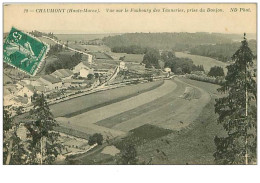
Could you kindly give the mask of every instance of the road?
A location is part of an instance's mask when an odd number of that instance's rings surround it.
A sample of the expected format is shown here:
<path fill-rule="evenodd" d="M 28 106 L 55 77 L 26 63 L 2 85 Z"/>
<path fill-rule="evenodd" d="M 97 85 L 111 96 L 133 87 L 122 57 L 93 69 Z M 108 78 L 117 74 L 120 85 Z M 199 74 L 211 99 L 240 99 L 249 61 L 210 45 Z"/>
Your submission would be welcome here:
<path fill-rule="evenodd" d="M 187 127 L 197 118 L 204 107 L 210 100 L 210 94 L 202 89 L 184 82 L 175 77 L 175 80 L 165 80 L 164 84 L 157 88 L 122 101 L 121 101 L 102 107 L 68 118 L 62 117 L 57 118 L 57 121 L 63 126 L 76 129 L 83 132 L 92 134 L 95 133 L 101 133 L 107 136 L 114 137 L 124 135 L 130 130 L 148 123 L 164 128 L 175 130 Z M 197 96 L 190 100 L 188 100 L 181 98 L 187 86 L 196 89 Z"/>
<path fill-rule="evenodd" d="M 92 55 L 85 52 L 74 49 L 70 47 L 67 47 L 68 49 L 75 52 L 80 53 L 87 56 L 92 58 Z M 56 40 L 46 36 L 41 36 L 52 41 L 56 43 L 57 44 L 64 46 L 67 46 L 65 44 L 61 43 Z"/>

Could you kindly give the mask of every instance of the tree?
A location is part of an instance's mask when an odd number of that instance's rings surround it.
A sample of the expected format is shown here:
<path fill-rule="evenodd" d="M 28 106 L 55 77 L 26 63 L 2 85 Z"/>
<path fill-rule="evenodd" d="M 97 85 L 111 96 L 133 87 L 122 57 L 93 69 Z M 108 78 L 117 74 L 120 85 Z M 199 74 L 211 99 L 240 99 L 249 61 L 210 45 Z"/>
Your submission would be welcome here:
<path fill-rule="evenodd" d="M 209 70 L 208 76 L 216 77 L 220 76 L 224 76 L 224 72 L 223 68 L 218 66 L 213 66 L 215 67 L 211 67 L 210 72 Z"/>
<path fill-rule="evenodd" d="M 159 51 L 156 49 L 149 49 L 144 56 L 143 60 L 143 64 L 144 63 L 146 68 L 149 68 L 153 66 L 156 68 L 160 68 L 159 64 L 158 60 L 159 62 L 160 56 Z"/>
<path fill-rule="evenodd" d="M 88 144 L 90 145 L 94 145 L 96 142 L 98 145 L 102 145 L 103 139 L 103 138 L 102 134 L 97 133 L 93 134 L 93 135 L 89 137 Z"/>
<path fill-rule="evenodd" d="M 33 109 L 29 113 L 28 119 L 32 119 L 24 124 L 28 131 L 28 136 L 29 140 L 27 140 L 28 144 L 28 150 L 30 151 L 29 156 L 29 164 L 52 164 L 55 160 L 57 156 L 61 153 L 62 145 L 58 141 L 59 133 L 54 132 L 54 127 L 58 127 L 58 124 L 51 113 L 47 102 L 44 95 L 40 94 L 33 103 Z"/>
<path fill-rule="evenodd" d="M 134 146 L 130 144 L 129 144 L 125 146 L 120 153 L 119 158 L 117 161 L 118 164 L 129 165 L 137 164 L 138 160 L 137 159 L 137 152 Z"/>
<path fill-rule="evenodd" d="M 256 119 L 256 98 L 257 100 L 255 75 L 253 67 L 253 59 L 254 57 L 245 37 L 241 46 L 232 57 L 234 64 L 228 66 L 228 71 L 225 81 L 219 91 L 228 94 L 225 97 L 216 99 L 215 112 L 219 114 L 218 123 L 222 124 L 227 133 L 226 137 L 215 137 L 215 142 L 217 149 L 215 153 L 214 152 L 215 161 L 220 164 L 246 164 L 256 162 L 256 130 L 257 126 Z"/>
<path fill-rule="evenodd" d="M 24 148 L 24 146 L 21 140 L 17 135 L 17 130 L 19 126 L 19 125 L 14 123 L 13 120 L 13 118 L 9 112 L 8 109 L 4 108 L 3 115 L 3 163 L 8 165 L 9 164 L 24 164 L 26 161 L 26 152 Z"/>
<path fill-rule="evenodd" d="M 94 75 L 96 79 L 99 78 L 99 73 L 94 73 Z"/>
<path fill-rule="evenodd" d="M 87 77 L 88 80 L 92 80 L 94 77 L 94 75 L 92 74 L 88 74 Z"/>

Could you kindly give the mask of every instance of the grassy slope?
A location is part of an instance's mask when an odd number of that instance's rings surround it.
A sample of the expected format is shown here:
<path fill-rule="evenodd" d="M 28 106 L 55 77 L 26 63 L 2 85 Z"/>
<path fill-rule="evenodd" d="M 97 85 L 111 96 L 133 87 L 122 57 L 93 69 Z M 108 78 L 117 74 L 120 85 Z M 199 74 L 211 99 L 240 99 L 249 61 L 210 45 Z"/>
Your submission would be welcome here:
<path fill-rule="evenodd" d="M 221 125 L 217 125 L 217 115 L 214 111 L 215 97 L 213 95 L 211 101 L 206 105 L 198 118 L 194 121 L 193 125 L 188 128 L 182 130 L 178 132 L 175 132 L 164 137 L 157 139 L 137 148 L 140 160 L 147 162 L 152 159 L 152 164 L 214 164 L 214 159 L 213 154 L 215 151 L 214 137 L 217 135 L 223 135 L 224 131 Z M 216 85 L 187 79 L 181 79 L 187 83 L 191 83 L 204 89 L 210 93 L 213 94 L 217 94 L 216 89 L 220 86 Z M 162 157 L 161 153 L 162 152 L 167 155 Z M 159 154 L 156 149 L 160 150 Z M 168 145 L 167 140 L 169 143 Z"/>
<path fill-rule="evenodd" d="M 210 103 L 206 106 L 202 112 L 197 120 L 195 120 L 194 125 L 190 130 L 190 128 L 179 131 L 158 139 L 157 139 L 137 148 L 140 161 L 148 162 L 152 159 L 152 164 L 214 164 L 214 159 L 213 154 L 215 150 L 215 145 L 213 140 L 215 135 L 219 135 L 223 133 L 221 126 L 216 123 L 217 116 L 214 112 L 214 99 L 211 99 Z M 164 159 L 160 153 L 158 153 L 156 149 L 158 149 L 166 155 Z"/>
<path fill-rule="evenodd" d="M 212 99 L 204 108 L 200 115 L 191 126 L 182 130 L 170 132 L 171 131 L 164 131 L 152 125 L 148 125 L 148 127 L 152 127 L 154 130 L 147 130 L 143 131 L 144 125 L 134 130 L 122 141 L 120 140 L 113 143 L 119 147 L 123 144 L 132 140 L 136 143 L 137 147 L 139 163 L 140 162 L 155 164 L 214 164 L 214 159 L 213 154 L 215 151 L 215 145 L 213 140 L 216 135 L 222 136 L 224 133 L 222 126 L 217 124 L 217 116 L 214 111 L 215 97 L 217 93 L 216 90 L 220 86 L 212 84 L 183 78 L 180 79 L 188 83 L 193 84 L 204 89 L 212 95 Z M 77 160 L 82 164 L 116 164 L 112 157 L 103 156 L 99 153 L 95 153 L 90 156 L 83 156 Z M 90 161 L 90 157 L 96 161 Z M 149 137 L 153 137 L 156 136 L 156 138 L 146 138 Z M 157 136 L 157 131 L 159 135 Z"/>

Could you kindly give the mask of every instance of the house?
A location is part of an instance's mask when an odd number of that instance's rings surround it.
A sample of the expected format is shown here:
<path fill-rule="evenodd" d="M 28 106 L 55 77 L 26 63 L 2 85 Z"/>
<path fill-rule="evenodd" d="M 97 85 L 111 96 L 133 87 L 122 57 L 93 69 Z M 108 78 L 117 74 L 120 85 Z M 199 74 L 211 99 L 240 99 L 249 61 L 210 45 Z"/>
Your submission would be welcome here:
<path fill-rule="evenodd" d="M 16 86 L 17 85 L 5 85 L 4 88 L 4 97 L 7 93 L 8 94 L 16 95 L 18 91 L 18 90 Z"/>
<path fill-rule="evenodd" d="M 18 107 L 19 107 L 23 105 L 20 101 L 16 101 L 18 100 L 13 96 L 12 98 L 8 98 L 4 97 L 4 101 L 3 105 L 5 106 Z"/>
<path fill-rule="evenodd" d="M 88 78 L 86 77 L 90 74 L 94 74 L 94 69 L 87 68 L 89 69 L 85 68 L 82 68 L 79 73 L 80 76 L 86 78 Z"/>
<path fill-rule="evenodd" d="M 41 86 L 34 86 L 35 91 L 40 94 L 46 92 L 50 91 L 48 88 L 43 85 L 39 85 Z"/>
<path fill-rule="evenodd" d="M 24 106 L 31 103 L 31 98 L 19 96 L 18 96 L 13 99 L 15 102 L 15 104 L 11 105 L 16 107 L 23 106 Z"/>
<path fill-rule="evenodd" d="M 36 78 L 31 78 L 30 80 L 28 79 L 22 80 L 16 83 L 17 87 L 19 90 L 25 86 L 27 85 L 38 86 L 43 85 L 43 83 L 42 82 L 38 82 L 40 81 L 35 79 Z"/>
<path fill-rule="evenodd" d="M 33 97 L 34 91 L 35 91 L 33 86 L 31 85 L 27 85 L 25 86 L 19 91 L 18 91 L 17 95 L 20 96 L 24 97 L 31 98 L 32 95 Z"/>
<path fill-rule="evenodd" d="M 60 78 L 57 78 L 51 75 L 45 75 L 39 78 L 40 83 L 41 82 L 46 86 L 47 86 L 49 90 L 52 90 L 57 89 L 61 87 L 62 87 L 62 82 Z"/>
<path fill-rule="evenodd" d="M 167 74 L 166 78 L 167 77 L 169 77 L 171 72 L 171 68 L 166 67 L 165 69 L 164 67 L 164 70 Z"/>
<path fill-rule="evenodd" d="M 120 70 L 127 70 L 127 68 L 125 62 L 121 61 L 119 66 Z"/>
<path fill-rule="evenodd" d="M 8 87 L 4 86 L 3 89 L 4 89 L 3 92 L 3 97 L 4 101 L 3 102 L 4 106 L 12 105 L 16 102 L 12 99 L 14 98 L 14 92 Z"/>
<path fill-rule="evenodd" d="M 36 86 L 42 86 L 44 84 L 41 82 L 37 79 L 38 80 L 31 80 L 30 86 L 31 85 L 35 87 Z"/>
<path fill-rule="evenodd" d="M 28 79 L 24 79 L 22 80 L 21 81 L 21 82 L 26 83 L 28 85 L 32 82 Z"/>
<path fill-rule="evenodd" d="M 92 64 L 93 56 L 89 54 L 88 55 L 88 63 L 91 64 Z"/>
<path fill-rule="evenodd" d="M 70 78 L 73 74 L 73 72 L 67 69 L 61 69 L 57 70 L 50 75 L 53 76 L 57 78 L 66 79 Z"/>
<path fill-rule="evenodd" d="M 19 92 L 15 86 L 16 85 L 7 85 L 9 86 L 4 86 L 4 100 L 3 102 L 4 106 L 8 106 L 17 107 L 21 106 L 29 104 L 28 103 L 28 98 L 23 96 L 18 96 Z"/>
<path fill-rule="evenodd" d="M 171 72 L 171 68 L 166 67 L 164 70 L 165 72 L 170 73 Z"/>
<path fill-rule="evenodd" d="M 73 72 L 74 73 L 79 73 L 81 69 L 85 68 L 86 69 L 90 69 L 90 67 L 88 63 L 84 61 L 81 62 L 77 65 L 74 67 Z"/>
<path fill-rule="evenodd" d="M 5 74 L 4 73 L 3 78 L 4 85 L 8 84 L 13 83 L 12 79 L 8 76 Z"/>

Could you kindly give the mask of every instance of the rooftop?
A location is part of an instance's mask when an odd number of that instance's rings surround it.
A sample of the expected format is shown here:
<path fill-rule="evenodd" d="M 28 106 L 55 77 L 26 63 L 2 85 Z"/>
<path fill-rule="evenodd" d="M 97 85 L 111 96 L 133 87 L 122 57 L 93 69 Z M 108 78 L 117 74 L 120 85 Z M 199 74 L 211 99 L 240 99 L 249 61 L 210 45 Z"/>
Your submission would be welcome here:
<path fill-rule="evenodd" d="M 4 86 L 4 96 L 11 94 L 9 93 L 14 93 L 18 91 L 15 85 L 8 85 Z"/>
<path fill-rule="evenodd" d="M 51 75 L 45 75 L 41 77 L 43 79 L 53 84 L 56 83 L 61 82 L 61 79 L 59 78 L 57 78 Z"/>
<path fill-rule="evenodd" d="M 57 70 L 51 74 L 52 76 L 62 78 L 68 77 L 72 75 L 73 73 L 73 72 L 67 69 L 61 69 Z"/>

